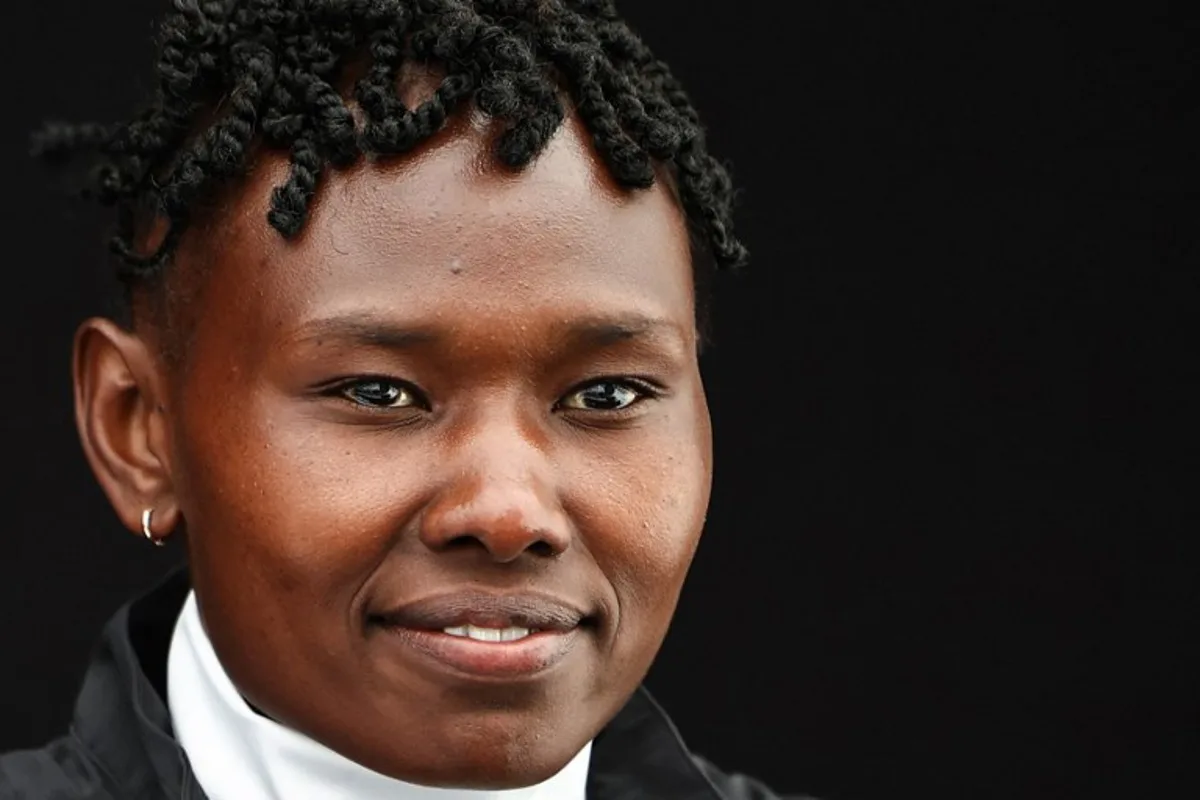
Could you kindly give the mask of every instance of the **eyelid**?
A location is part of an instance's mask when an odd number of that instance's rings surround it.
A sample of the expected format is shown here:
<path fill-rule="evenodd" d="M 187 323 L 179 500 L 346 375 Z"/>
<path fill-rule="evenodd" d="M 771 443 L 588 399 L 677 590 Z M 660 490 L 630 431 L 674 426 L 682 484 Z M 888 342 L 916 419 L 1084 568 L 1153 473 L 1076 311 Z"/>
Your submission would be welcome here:
<path fill-rule="evenodd" d="M 353 402 L 344 397 L 345 390 L 356 385 L 373 383 L 388 384 L 398 387 L 410 393 L 415 401 L 414 407 L 430 410 L 431 405 L 426 394 L 413 382 L 392 376 L 377 374 L 364 374 L 335 379 L 324 382 L 314 387 L 313 391 L 320 396 L 338 398 Z M 374 407 L 367 405 L 353 404 L 357 407 L 376 412 L 382 412 L 402 410 L 397 408 L 379 407 Z"/>
<path fill-rule="evenodd" d="M 617 414 L 632 408 L 646 400 L 658 399 L 664 396 L 668 391 L 660 384 L 645 377 L 625 375 L 612 375 L 593 378 L 575 385 L 566 392 L 562 396 L 555 404 L 555 409 L 563 408 L 563 401 L 567 398 L 577 394 L 593 386 L 609 383 L 621 385 L 634 390 L 639 396 L 634 402 L 624 408 L 610 411 L 591 410 L 591 413 L 602 413 Z M 584 411 L 587 409 L 579 409 L 571 408 L 570 411 Z"/>
<path fill-rule="evenodd" d="M 613 374 L 609 375 L 603 375 L 581 381 L 568 390 L 567 394 L 581 390 L 597 384 L 612 383 L 627 385 L 649 393 L 662 393 L 666 391 L 666 387 L 654 379 L 642 375 L 620 374 Z"/>
<path fill-rule="evenodd" d="M 393 376 L 378 374 L 362 374 L 333 379 L 314 386 L 312 391 L 319 396 L 346 399 L 343 394 L 345 390 L 358 384 L 373 383 L 391 384 L 410 392 L 416 402 L 416 407 L 431 409 L 431 404 L 425 392 L 413 382 Z M 618 413 L 649 399 L 660 399 L 668 393 L 667 387 L 645 376 L 623 375 L 606 375 L 586 380 L 576 384 L 566 391 L 555 404 L 555 409 L 561 408 L 564 399 L 597 385 L 609 383 L 625 386 L 635 391 L 640 396 L 628 407 L 607 413 Z M 397 409 L 375 408 L 375 411 L 388 411 Z M 361 408 L 371 409 L 370 405 Z"/>

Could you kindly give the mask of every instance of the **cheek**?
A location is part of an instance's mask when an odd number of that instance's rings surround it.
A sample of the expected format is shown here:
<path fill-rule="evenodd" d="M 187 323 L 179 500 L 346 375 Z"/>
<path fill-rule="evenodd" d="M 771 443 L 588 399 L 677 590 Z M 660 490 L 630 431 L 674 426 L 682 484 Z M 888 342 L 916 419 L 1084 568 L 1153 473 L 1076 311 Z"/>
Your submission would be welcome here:
<path fill-rule="evenodd" d="M 602 484 L 585 478 L 575 482 L 575 487 L 592 490 L 578 501 L 592 510 L 580 514 L 582 519 L 604 515 L 607 520 L 594 526 L 585 543 L 608 576 L 617 593 L 625 626 L 633 622 L 628 615 L 636 611 L 637 619 L 654 620 L 665 629 L 701 535 L 711 490 L 711 440 L 706 409 L 701 397 L 689 407 L 671 415 L 655 434 L 608 461 L 612 466 Z"/>
<path fill-rule="evenodd" d="M 397 518 L 420 492 L 413 484 L 414 472 L 403 469 L 406 445 L 379 446 L 379 433 L 317 422 L 290 405 L 261 402 L 234 415 L 198 415 L 187 420 L 185 436 L 190 443 L 184 509 L 195 555 L 206 562 L 243 573 L 251 573 L 289 595 L 308 594 L 329 598 L 358 586 L 370 565 L 377 561 L 398 525 Z"/>

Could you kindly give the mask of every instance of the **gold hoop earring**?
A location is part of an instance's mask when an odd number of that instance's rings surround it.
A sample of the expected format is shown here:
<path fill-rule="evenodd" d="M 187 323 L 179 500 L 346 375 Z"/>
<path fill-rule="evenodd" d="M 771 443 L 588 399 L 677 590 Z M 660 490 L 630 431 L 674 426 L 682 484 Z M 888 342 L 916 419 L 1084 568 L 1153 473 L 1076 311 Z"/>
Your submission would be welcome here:
<path fill-rule="evenodd" d="M 142 531 L 145 537 L 155 545 L 160 547 L 164 546 L 166 537 L 160 538 L 155 537 L 151 529 L 151 525 L 153 508 L 146 508 L 142 514 Z"/>

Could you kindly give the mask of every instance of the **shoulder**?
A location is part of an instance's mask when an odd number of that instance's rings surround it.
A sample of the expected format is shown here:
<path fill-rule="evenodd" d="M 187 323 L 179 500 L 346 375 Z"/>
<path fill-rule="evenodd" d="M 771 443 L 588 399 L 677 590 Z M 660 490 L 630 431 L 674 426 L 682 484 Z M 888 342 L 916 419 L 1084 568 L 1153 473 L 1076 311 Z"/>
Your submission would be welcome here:
<path fill-rule="evenodd" d="M 724 772 L 702 757 L 693 754 L 692 758 L 696 765 L 716 789 L 722 800 L 817 800 L 806 795 L 784 795 L 778 794 L 756 779 L 741 774 Z"/>
<path fill-rule="evenodd" d="M 0 800 L 115 800 L 105 786 L 101 776 L 81 745 L 73 737 L 64 736 L 39 749 L 23 750 L 0 754 Z"/>

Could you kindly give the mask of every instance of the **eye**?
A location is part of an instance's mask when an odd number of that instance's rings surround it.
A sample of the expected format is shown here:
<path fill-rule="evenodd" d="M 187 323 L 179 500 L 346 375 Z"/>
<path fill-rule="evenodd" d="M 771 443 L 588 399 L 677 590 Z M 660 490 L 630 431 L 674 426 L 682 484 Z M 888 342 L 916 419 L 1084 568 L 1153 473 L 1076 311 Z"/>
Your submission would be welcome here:
<path fill-rule="evenodd" d="M 623 380 L 600 380 L 582 387 L 565 396 L 559 403 L 559 408 L 590 411 L 620 411 L 630 407 L 646 397 L 655 394 L 651 388 L 642 384 Z"/>
<path fill-rule="evenodd" d="M 357 405 L 381 409 L 389 409 L 404 408 L 421 405 L 418 395 L 414 389 L 400 382 L 383 379 L 365 379 L 343 384 L 335 389 L 336 393 Z"/>

